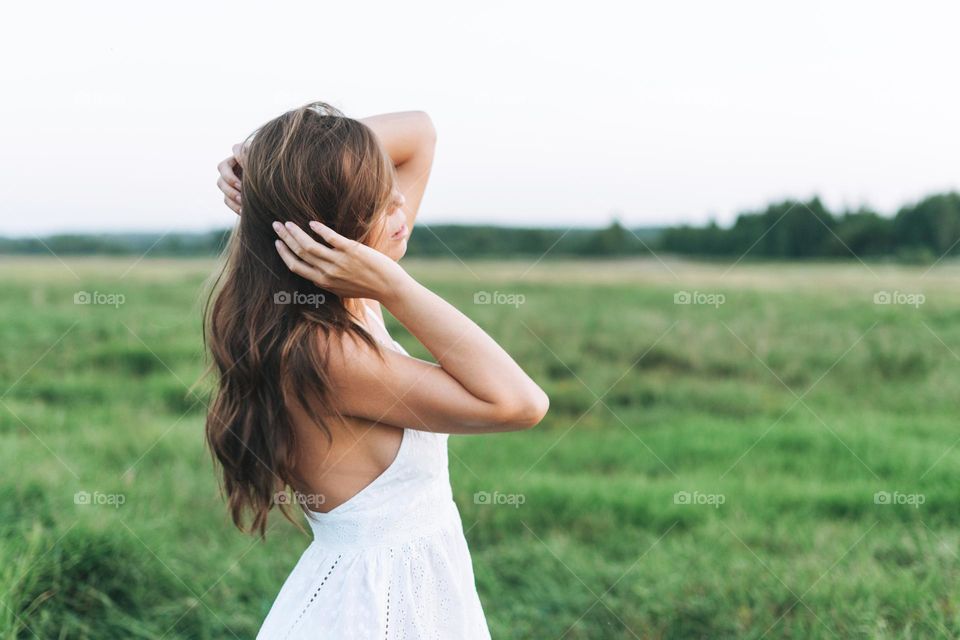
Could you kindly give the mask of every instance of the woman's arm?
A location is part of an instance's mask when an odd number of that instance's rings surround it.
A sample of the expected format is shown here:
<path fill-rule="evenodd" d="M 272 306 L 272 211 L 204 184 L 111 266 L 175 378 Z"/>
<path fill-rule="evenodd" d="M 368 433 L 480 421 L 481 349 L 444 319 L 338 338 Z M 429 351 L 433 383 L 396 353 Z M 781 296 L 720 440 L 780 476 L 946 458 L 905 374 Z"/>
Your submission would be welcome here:
<path fill-rule="evenodd" d="M 329 350 L 328 370 L 336 385 L 334 396 L 342 413 L 399 426 L 448 433 L 482 433 L 532 428 L 546 415 L 550 401 L 544 392 L 496 342 L 463 313 L 411 277 L 399 264 L 372 248 L 341 236 L 321 223 L 311 223 L 311 228 L 329 244 L 328 248 L 291 223 L 274 227 L 282 240 L 276 245 L 287 266 L 295 273 L 340 296 L 378 299 L 436 358 L 437 365 L 386 349 L 381 359 L 366 343 L 346 339 Z"/>
<path fill-rule="evenodd" d="M 359 120 L 374 131 L 395 165 L 400 189 L 404 196 L 407 228 L 412 231 L 432 168 L 436 139 L 436 132 L 429 116 L 424 111 L 407 111 L 370 116 Z"/>
<path fill-rule="evenodd" d="M 474 398 L 490 408 L 492 416 L 507 417 L 509 421 L 523 427 L 533 426 L 542 420 L 548 409 L 549 400 L 546 394 L 521 368 L 499 344 L 463 313 L 401 269 L 392 284 L 379 295 L 378 299 L 402 325 L 428 349 L 444 372 L 455 380 Z"/>
<path fill-rule="evenodd" d="M 397 172 L 399 187 L 404 196 L 407 228 L 412 232 L 432 167 L 436 138 L 436 133 L 430 117 L 423 111 L 407 111 L 370 116 L 359 120 L 373 130 L 393 162 Z M 233 148 L 233 154 L 218 164 L 218 187 L 224 194 L 224 203 L 237 214 L 241 214 L 242 206 L 240 189 L 245 148 L 237 143 Z"/>
<path fill-rule="evenodd" d="M 549 399 L 541 389 L 500 346 L 478 326 L 451 305 L 404 272 L 389 294 L 381 297 L 382 302 L 433 355 L 437 363 L 428 362 L 385 348 L 380 358 L 366 343 L 348 338 L 336 342 L 328 352 L 327 371 L 333 383 L 332 393 L 340 413 L 376 422 L 441 433 L 478 434 L 530 429 L 541 421 L 549 408 Z"/>

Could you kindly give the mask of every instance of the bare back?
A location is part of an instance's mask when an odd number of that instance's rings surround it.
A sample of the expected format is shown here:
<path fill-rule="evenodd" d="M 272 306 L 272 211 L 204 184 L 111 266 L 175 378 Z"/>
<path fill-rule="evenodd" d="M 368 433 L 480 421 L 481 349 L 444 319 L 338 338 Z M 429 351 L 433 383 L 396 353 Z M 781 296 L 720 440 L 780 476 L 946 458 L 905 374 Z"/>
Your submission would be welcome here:
<path fill-rule="evenodd" d="M 331 444 L 319 427 L 300 407 L 290 408 L 298 441 L 299 456 L 296 472 L 306 486 L 296 488 L 305 502 L 304 506 L 313 511 L 326 513 L 347 502 L 384 472 L 397 456 L 403 436 L 403 428 L 356 417 L 346 416 L 339 420 L 327 420 L 333 439 Z M 372 301 L 377 310 L 365 305 L 367 320 L 364 325 L 368 332 L 385 345 L 392 345 L 392 340 L 386 330 L 378 303 Z"/>

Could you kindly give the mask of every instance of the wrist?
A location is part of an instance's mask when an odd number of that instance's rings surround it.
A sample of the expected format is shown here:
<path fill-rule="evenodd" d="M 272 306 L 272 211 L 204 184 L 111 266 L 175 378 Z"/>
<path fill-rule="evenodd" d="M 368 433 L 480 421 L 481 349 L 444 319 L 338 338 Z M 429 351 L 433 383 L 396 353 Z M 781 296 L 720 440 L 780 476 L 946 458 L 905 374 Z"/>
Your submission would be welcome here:
<path fill-rule="evenodd" d="M 388 270 L 384 276 L 380 293 L 378 291 L 377 300 L 389 309 L 394 308 L 406 294 L 416 282 L 399 264 L 393 263 L 392 267 Z"/>

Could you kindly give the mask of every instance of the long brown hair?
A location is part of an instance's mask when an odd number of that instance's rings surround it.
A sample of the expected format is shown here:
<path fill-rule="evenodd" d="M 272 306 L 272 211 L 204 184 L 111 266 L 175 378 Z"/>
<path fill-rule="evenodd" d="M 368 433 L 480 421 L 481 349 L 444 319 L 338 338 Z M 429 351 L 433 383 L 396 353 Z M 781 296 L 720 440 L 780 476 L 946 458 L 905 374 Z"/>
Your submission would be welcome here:
<path fill-rule="evenodd" d="M 251 134 L 242 177 L 242 213 L 226 247 L 226 260 L 204 310 L 204 341 L 212 358 L 211 369 L 216 375 L 217 387 L 208 410 L 205 433 L 207 444 L 221 472 L 220 482 L 232 520 L 239 529 L 265 536 L 267 518 L 274 505 L 296 525 L 285 499 L 287 488 L 297 489 L 296 464 L 298 450 L 293 423 L 288 408 L 294 403 L 306 411 L 330 441 L 333 436 L 322 415 L 339 415 L 333 407 L 325 364 L 331 336 L 351 333 L 380 353 L 376 340 L 353 320 L 358 301 L 345 300 L 290 272 L 276 251 L 273 221 L 291 221 L 310 234 L 309 221 L 317 219 L 346 237 L 370 244 L 376 241 L 379 217 L 389 206 L 395 176 L 394 167 L 372 131 L 365 125 L 323 102 L 313 102 L 278 116 Z M 247 511 L 253 516 L 248 528 L 243 523 Z"/>

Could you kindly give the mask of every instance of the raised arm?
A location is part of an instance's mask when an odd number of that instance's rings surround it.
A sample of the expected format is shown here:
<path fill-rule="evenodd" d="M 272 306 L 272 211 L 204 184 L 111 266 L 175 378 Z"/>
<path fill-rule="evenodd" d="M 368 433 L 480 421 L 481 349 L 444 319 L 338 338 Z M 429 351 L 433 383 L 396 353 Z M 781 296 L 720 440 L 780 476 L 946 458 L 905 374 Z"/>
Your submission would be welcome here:
<path fill-rule="evenodd" d="M 433 162 L 436 139 L 436 133 L 430 117 L 424 111 L 406 111 L 371 116 L 358 119 L 372 129 L 388 153 L 396 168 L 400 189 L 404 196 L 407 228 L 412 232 L 429 177 Z"/>
<path fill-rule="evenodd" d="M 408 229 L 412 232 L 429 178 L 433 160 L 437 133 L 429 116 L 424 111 L 406 111 L 369 116 L 359 120 L 373 130 L 393 162 L 397 172 L 399 187 L 405 198 L 404 210 Z M 242 169 L 245 149 L 241 144 L 234 144 L 233 154 L 219 162 L 217 186 L 224 195 L 224 203 L 237 214 L 242 213 L 241 190 Z"/>
<path fill-rule="evenodd" d="M 331 246 L 325 247 L 291 223 L 274 226 L 281 239 L 276 246 L 288 267 L 295 273 L 342 297 L 377 299 L 436 357 L 437 365 L 387 349 L 382 360 L 367 344 L 346 339 L 329 349 L 328 371 L 336 382 L 335 396 L 341 413 L 404 427 L 448 433 L 482 433 L 525 429 L 538 424 L 548 410 L 549 400 L 545 393 L 496 342 L 463 313 L 412 278 L 399 264 L 372 248 L 343 237 L 320 223 L 311 223 L 311 228 Z"/>

